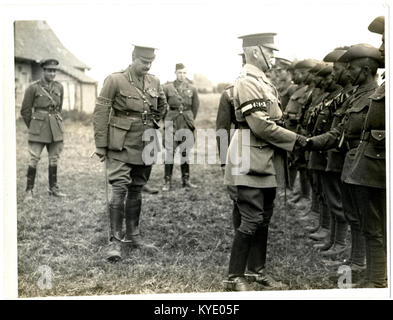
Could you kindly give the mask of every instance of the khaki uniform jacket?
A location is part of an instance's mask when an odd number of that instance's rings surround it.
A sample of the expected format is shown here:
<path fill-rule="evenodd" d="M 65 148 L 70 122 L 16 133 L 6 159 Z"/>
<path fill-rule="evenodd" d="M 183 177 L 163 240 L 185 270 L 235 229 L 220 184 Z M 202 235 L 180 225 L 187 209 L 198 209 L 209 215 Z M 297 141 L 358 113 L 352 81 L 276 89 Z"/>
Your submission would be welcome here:
<path fill-rule="evenodd" d="M 165 116 L 165 121 L 173 121 L 174 131 L 181 129 L 187 128 L 191 130 L 195 130 L 194 118 L 195 120 L 199 107 L 199 99 L 198 94 L 196 88 L 191 85 L 186 81 L 183 82 L 175 81 L 174 82 L 170 82 L 164 85 L 163 88 L 169 107 L 169 108 Z"/>
<path fill-rule="evenodd" d="M 386 151 L 385 130 L 385 82 L 370 96 L 370 106 L 366 118 L 361 141 L 355 154 L 351 172 L 347 179 L 347 182 L 353 184 L 377 188 L 386 188 L 386 164 L 385 155 Z"/>
<path fill-rule="evenodd" d="M 276 174 L 283 175 L 283 166 L 277 148 L 287 151 L 292 151 L 296 140 L 296 134 L 277 125 L 276 122 L 282 118 L 282 112 L 278 104 L 278 94 L 276 89 L 261 70 L 251 64 L 246 64 L 243 68 L 243 72 L 235 83 L 235 97 L 234 101 L 236 118 L 239 123 L 239 129 L 236 130 L 231 140 L 227 156 L 225 172 L 224 183 L 228 185 L 241 185 L 258 188 L 268 188 L 277 187 Z M 249 141 L 242 138 L 249 133 Z"/>
<path fill-rule="evenodd" d="M 28 134 L 28 141 L 32 142 L 49 143 L 63 141 L 63 127 L 61 114 L 64 93 L 62 84 L 56 81 L 53 81 L 49 84 L 42 79 L 31 84 L 26 90 L 22 104 L 21 111 L 21 115 L 29 129 Z"/>
<path fill-rule="evenodd" d="M 346 153 L 341 178 L 342 182 L 347 182 L 347 177 L 350 171 L 356 150 L 360 140 L 361 134 L 365 119 L 370 103 L 368 98 L 377 86 L 376 80 L 373 82 L 360 86 L 354 94 L 348 99 L 349 106 L 341 123 L 334 129 L 326 133 L 313 138 L 313 149 L 318 150 L 327 150 L 335 147 L 344 148 Z"/>
<path fill-rule="evenodd" d="M 312 91 L 308 85 L 300 85 L 297 89 L 291 96 L 285 108 L 285 127 L 294 132 L 296 132 L 298 125 L 301 120 L 303 111 L 311 96 Z"/>
<path fill-rule="evenodd" d="M 167 106 L 166 99 L 158 78 L 150 74 L 143 77 L 142 82 L 138 82 L 130 67 L 121 72 L 111 74 L 105 80 L 99 96 L 97 99 L 93 117 L 94 135 L 96 147 L 108 149 L 108 157 L 130 164 L 143 165 L 153 163 L 145 163 L 142 154 L 146 145 L 150 143 L 149 141 L 143 141 L 143 135 L 146 129 L 154 129 L 155 125 L 154 121 L 159 121 L 162 117 Z"/>

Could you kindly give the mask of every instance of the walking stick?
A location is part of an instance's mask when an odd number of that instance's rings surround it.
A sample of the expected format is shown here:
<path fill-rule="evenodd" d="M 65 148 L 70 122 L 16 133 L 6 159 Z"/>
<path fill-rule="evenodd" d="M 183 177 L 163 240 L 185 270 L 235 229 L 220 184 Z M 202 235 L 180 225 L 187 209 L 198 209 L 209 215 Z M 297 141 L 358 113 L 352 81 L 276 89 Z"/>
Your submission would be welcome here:
<path fill-rule="evenodd" d="M 108 225 L 107 232 L 108 238 L 106 239 L 110 239 L 111 234 L 110 233 L 110 214 L 109 205 L 108 186 L 108 182 L 107 163 L 107 158 L 105 157 L 104 163 L 105 181 L 105 193 L 106 199 L 106 214 L 108 221 L 107 225 Z"/>

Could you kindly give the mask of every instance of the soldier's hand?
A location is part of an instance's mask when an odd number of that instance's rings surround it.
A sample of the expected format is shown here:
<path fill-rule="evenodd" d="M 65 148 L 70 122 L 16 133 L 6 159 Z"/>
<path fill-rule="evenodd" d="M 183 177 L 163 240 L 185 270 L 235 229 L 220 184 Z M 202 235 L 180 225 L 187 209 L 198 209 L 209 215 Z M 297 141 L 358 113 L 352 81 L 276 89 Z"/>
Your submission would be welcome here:
<path fill-rule="evenodd" d="M 304 135 L 297 134 L 296 136 L 296 140 L 295 145 L 296 145 L 302 148 L 306 148 L 308 144 L 308 140 L 307 137 L 303 136 Z"/>
<path fill-rule="evenodd" d="M 95 153 L 99 158 L 101 162 L 105 161 L 107 152 L 107 149 L 105 148 L 98 148 L 97 146 Z"/>

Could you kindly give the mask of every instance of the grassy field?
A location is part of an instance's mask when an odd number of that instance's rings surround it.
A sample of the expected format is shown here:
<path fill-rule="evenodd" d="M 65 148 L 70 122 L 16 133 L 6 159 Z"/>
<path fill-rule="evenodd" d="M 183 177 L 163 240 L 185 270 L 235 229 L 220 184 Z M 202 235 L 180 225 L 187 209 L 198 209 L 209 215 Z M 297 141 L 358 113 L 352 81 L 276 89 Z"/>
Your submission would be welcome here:
<path fill-rule="evenodd" d="M 175 165 L 174 176 L 175 191 L 155 195 L 144 195 L 141 226 L 144 238 L 158 247 L 159 251 L 150 251 L 131 249 L 124 246 L 124 259 L 118 264 L 107 263 L 103 258 L 108 232 L 108 220 L 105 210 L 105 186 L 103 165 L 95 158 L 91 159 L 90 154 L 94 151 L 93 130 L 91 125 L 87 126 L 69 120 L 65 121 L 65 146 L 59 166 L 59 184 L 69 197 L 59 200 L 47 196 L 47 152 L 43 152 L 37 174 L 34 203 L 24 204 L 23 199 L 28 161 L 27 142 L 27 130 L 22 121 L 17 120 L 17 187 L 18 229 L 18 291 L 20 297 L 166 293 L 215 292 L 223 291 L 222 281 L 226 276 L 233 233 L 231 219 L 231 202 L 222 183 L 222 176 L 219 165 L 191 165 L 192 182 L 198 185 L 198 189 L 187 192 L 180 187 L 180 167 Z M 337 284 L 329 280 L 337 271 L 326 268 L 297 218 L 295 210 L 284 210 L 283 196 L 278 196 L 271 224 L 268 249 L 268 269 L 273 277 L 286 283 L 290 289 L 310 289 L 337 288 Z M 201 106 L 196 124 L 198 128 L 214 128 L 219 95 L 201 95 Z M 153 169 L 149 185 L 160 188 L 163 182 L 163 165 L 156 165 Z M 41 266 L 49 266 L 52 273 L 51 287 L 44 289 L 37 284 L 42 278 Z M 264 289 L 255 284 L 253 290 Z"/>

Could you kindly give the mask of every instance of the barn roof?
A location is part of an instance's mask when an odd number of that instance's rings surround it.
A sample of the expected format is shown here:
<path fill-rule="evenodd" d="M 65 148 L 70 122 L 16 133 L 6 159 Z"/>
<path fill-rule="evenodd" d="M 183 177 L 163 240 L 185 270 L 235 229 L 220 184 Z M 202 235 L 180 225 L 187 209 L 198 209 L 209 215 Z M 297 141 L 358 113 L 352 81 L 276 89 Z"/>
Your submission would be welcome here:
<path fill-rule="evenodd" d="M 87 75 L 83 72 L 79 70 L 68 66 L 62 65 L 61 65 L 57 68 L 59 69 L 65 73 L 75 78 L 81 82 L 84 83 L 89 83 L 93 84 L 98 82 Z"/>
<path fill-rule="evenodd" d="M 15 21 L 14 26 L 14 39 L 15 43 L 14 54 L 15 58 L 30 60 L 37 62 L 44 58 L 53 58 L 58 59 L 61 65 L 81 69 L 90 69 L 90 67 L 74 56 L 71 52 L 66 49 L 46 22 L 47 21 L 40 21 L 37 20 L 33 21 Z"/>

